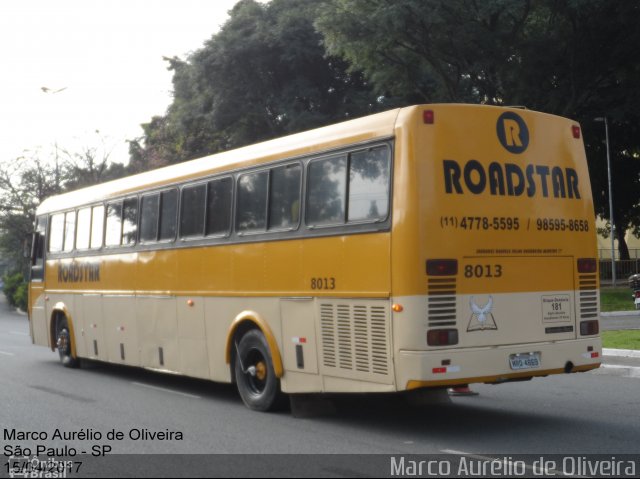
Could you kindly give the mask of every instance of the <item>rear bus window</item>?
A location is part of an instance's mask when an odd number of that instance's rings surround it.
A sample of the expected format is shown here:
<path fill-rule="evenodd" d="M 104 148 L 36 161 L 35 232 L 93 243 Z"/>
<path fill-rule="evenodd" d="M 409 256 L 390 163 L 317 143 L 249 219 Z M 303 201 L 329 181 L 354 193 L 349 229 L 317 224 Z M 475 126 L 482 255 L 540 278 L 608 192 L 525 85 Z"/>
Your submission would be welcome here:
<path fill-rule="evenodd" d="M 306 210 L 306 223 L 312 226 L 323 226 L 340 225 L 348 223 L 362 223 L 383 221 L 388 217 L 390 190 L 390 149 L 384 145 L 353 152 L 348 155 L 344 155 L 311 161 L 308 167 L 308 186 Z"/>
<path fill-rule="evenodd" d="M 349 181 L 348 222 L 371 221 L 378 221 L 383 220 L 388 216 L 390 177 L 390 166 L 389 149 L 385 146 L 352 153 L 350 158 Z"/>

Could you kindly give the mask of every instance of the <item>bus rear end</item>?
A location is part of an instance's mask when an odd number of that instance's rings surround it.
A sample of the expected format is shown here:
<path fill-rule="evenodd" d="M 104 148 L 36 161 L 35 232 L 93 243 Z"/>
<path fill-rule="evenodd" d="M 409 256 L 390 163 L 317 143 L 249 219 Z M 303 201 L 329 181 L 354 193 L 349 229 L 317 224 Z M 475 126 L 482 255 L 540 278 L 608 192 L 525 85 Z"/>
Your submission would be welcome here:
<path fill-rule="evenodd" d="M 402 111 L 397 121 L 392 263 L 393 325 L 398 390 L 482 382 L 494 383 L 560 373 L 584 371 L 598 367 L 601 359 L 596 234 L 590 184 L 580 127 L 575 121 L 527 110 L 467 105 L 428 105 Z"/>

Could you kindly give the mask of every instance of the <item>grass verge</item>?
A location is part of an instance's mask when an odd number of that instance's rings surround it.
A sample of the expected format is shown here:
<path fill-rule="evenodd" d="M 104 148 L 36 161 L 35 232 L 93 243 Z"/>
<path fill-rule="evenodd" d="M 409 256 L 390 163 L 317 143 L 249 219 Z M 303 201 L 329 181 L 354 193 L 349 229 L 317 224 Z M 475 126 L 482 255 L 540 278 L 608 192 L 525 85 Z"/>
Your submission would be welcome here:
<path fill-rule="evenodd" d="M 614 288 L 608 287 L 603 287 L 600 291 L 601 312 L 622 311 L 635 310 L 635 305 L 632 299 L 632 290 L 627 287 Z"/>
<path fill-rule="evenodd" d="M 618 331 L 603 331 L 601 334 L 604 348 L 623 349 L 640 350 L 640 330 L 620 330 Z"/>

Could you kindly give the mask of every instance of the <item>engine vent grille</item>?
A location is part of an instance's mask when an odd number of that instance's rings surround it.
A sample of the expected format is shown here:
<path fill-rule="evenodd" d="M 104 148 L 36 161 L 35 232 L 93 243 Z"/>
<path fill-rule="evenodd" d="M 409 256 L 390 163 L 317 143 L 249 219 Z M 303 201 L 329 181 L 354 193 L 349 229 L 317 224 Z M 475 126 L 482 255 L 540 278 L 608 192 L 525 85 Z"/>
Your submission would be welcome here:
<path fill-rule="evenodd" d="M 594 274 L 579 275 L 579 299 L 580 319 L 596 319 L 599 317 L 598 310 L 597 276 Z"/>
<path fill-rule="evenodd" d="M 387 302 L 342 302 L 337 300 L 333 302 L 321 302 L 320 307 L 320 318 L 322 349 L 322 364 L 327 374 L 373 380 L 387 379 L 391 372 L 390 361 L 389 309 Z"/>
<path fill-rule="evenodd" d="M 456 277 L 448 278 L 432 278 L 428 279 L 428 324 L 429 328 L 440 327 L 447 327 L 456 326 Z"/>

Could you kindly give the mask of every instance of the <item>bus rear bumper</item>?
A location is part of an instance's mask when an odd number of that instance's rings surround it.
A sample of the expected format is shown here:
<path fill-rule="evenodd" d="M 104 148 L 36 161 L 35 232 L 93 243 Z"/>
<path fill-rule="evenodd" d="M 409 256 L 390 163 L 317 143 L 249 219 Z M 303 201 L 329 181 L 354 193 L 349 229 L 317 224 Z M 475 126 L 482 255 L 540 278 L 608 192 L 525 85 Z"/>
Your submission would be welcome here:
<path fill-rule="evenodd" d="M 487 348 L 469 348 L 453 350 L 414 351 L 400 350 L 396 366 L 397 385 L 399 390 L 409 390 L 427 387 L 444 387 L 475 383 L 498 383 L 564 373 L 583 372 L 598 368 L 601 362 L 602 352 L 600 337 L 551 343 L 534 343 L 510 345 Z M 514 355 L 532 353 L 539 359 L 539 366 L 525 369 L 512 370 L 510 358 Z"/>

